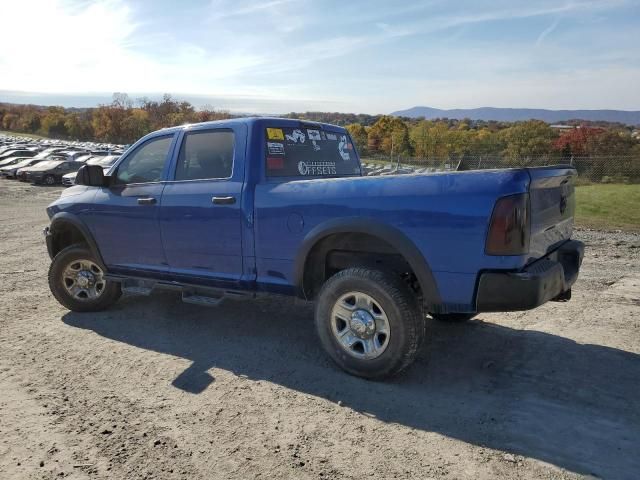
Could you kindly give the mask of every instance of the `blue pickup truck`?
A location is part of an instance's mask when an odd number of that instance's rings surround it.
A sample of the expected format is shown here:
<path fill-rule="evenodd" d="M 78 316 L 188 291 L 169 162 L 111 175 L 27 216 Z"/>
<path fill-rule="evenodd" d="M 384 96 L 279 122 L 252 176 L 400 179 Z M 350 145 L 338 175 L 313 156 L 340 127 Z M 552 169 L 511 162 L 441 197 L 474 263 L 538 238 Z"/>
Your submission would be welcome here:
<path fill-rule="evenodd" d="M 568 301 L 583 258 L 584 244 L 571 239 L 575 201 L 574 190 L 575 169 L 566 166 L 369 177 L 362 174 L 358 153 L 347 131 L 343 127 L 290 119 L 245 118 L 162 129 L 139 140 L 105 173 L 101 166 L 82 166 L 73 186 L 47 208 L 51 224 L 44 230 L 50 258 L 49 285 L 56 300 L 73 311 L 97 311 L 111 306 L 123 293 L 148 295 L 156 287 L 180 290 L 184 301 L 212 306 L 227 298 L 240 299 L 270 294 L 294 296 L 315 303 L 315 323 L 319 340 L 330 357 L 347 372 L 370 379 L 395 375 L 412 363 L 425 337 L 427 316 L 446 321 L 464 321 L 481 312 L 529 310 L 551 300 Z"/>

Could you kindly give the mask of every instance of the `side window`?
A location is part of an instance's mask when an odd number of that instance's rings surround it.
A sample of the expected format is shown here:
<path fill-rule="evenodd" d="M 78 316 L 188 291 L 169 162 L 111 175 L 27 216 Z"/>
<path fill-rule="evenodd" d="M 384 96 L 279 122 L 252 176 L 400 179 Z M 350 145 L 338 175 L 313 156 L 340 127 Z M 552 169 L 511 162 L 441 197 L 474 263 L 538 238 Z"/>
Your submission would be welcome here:
<path fill-rule="evenodd" d="M 164 167 L 173 136 L 165 136 L 150 140 L 134 151 L 119 165 L 116 174 L 116 183 L 121 184 L 155 182 L 161 180 Z"/>
<path fill-rule="evenodd" d="M 176 167 L 175 180 L 217 179 L 228 178 L 232 176 L 234 152 L 234 133 L 230 130 L 208 130 L 189 132 L 185 134 Z"/>

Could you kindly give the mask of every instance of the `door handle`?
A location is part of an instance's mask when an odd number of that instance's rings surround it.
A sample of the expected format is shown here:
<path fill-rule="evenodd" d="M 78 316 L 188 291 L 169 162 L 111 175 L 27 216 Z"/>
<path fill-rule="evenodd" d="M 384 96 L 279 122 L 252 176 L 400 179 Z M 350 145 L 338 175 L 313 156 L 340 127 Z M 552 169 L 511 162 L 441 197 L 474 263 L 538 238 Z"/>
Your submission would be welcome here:
<path fill-rule="evenodd" d="M 214 196 L 213 198 L 212 196 L 212 203 L 218 205 L 224 205 L 235 204 L 236 200 L 237 199 L 233 196 L 221 197 Z"/>
<path fill-rule="evenodd" d="M 152 205 L 156 203 L 156 199 L 153 197 L 142 197 L 144 198 L 139 198 L 137 199 L 137 203 L 140 205 Z"/>

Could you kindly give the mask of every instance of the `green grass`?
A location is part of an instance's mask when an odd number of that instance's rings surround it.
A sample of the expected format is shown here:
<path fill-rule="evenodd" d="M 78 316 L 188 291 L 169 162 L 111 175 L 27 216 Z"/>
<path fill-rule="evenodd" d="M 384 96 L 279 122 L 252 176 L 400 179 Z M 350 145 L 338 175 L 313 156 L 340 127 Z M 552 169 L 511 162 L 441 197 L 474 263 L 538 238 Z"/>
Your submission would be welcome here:
<path fill-rule="evenodd" d="M 6 131 L 0 130 L 0 135 L 5 135 L 23 137 L 27 137 L 36 139 L 40 139 L 49 138 L 40 135 L 28 133 L 15 132 L 11 131 Z"/>
<path fill-rule="evenodd" d="M 615 229 L 640 231 L 640 185 L 612 184 L 601 184 L 597 185 L 580 186 L 576 187 L 576 208 L 575 221 L 578 226 L 590 227 L 602 229 Z"/>

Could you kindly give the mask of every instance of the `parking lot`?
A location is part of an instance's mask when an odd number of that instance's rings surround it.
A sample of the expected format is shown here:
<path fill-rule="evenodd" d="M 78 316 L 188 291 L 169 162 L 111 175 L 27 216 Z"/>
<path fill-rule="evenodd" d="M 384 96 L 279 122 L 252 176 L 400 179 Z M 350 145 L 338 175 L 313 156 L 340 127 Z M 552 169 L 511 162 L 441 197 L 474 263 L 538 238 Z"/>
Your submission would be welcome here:
<path fill-rule="evenodd" d="M 417 363 L 401 378 L 384 384 L 347 376 L 329 363 L 315 339 L 311 307 L 288 300 L 228 301 L 215 309 L 183 304 L 177 296 L 164 292 L 147 297 L 126 297 L 108 312 L 80 315 L 66 311 L 50 296 L 46 276 L 49 261 L 40 231 L 48 223 L 44 209 L 62 189 L 0 179 L 0 292 L 0 478 L 455 478 L 639 478 L 640 453 L 640 235 L 581 230 L 575 235 L 588 244 L 583 269 L 570 303 L 550 303 L 528 313 L 484 314 L 466 325 L 431 324 L 431 338 Z"/>

